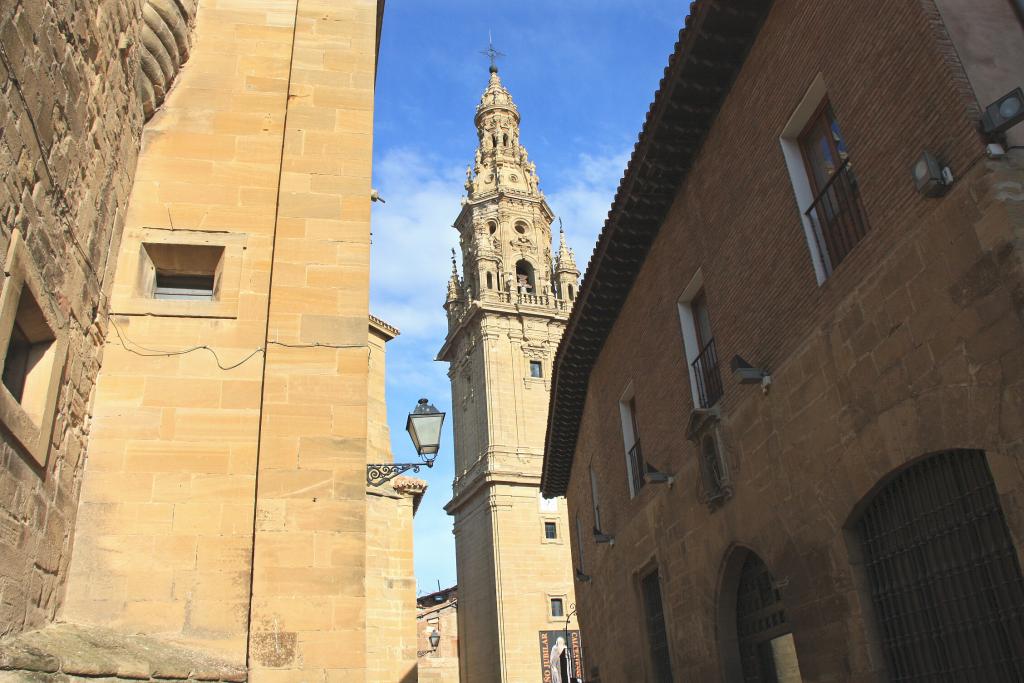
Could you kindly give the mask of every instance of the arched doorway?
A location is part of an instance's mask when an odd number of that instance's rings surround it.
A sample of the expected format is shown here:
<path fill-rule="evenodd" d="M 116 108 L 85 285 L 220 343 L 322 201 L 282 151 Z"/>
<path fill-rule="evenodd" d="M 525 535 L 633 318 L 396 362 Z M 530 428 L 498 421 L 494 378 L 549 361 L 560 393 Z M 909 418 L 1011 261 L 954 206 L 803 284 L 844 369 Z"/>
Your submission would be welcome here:
<path fill-rule="evenodd" d="M 773 576 L 761 559 L 754 552 L 748 552 L 741 571 L 737 591 L 737 606 L 736 613 L 737 635 L 744 682 L 749 683 L 776 683 L 780 681 L 799 680 L 799 675 L 794 679 L 783 671 L 794 668 L 796 657 L 790 628 L 787 622 L 783 603 Z"/>
<path fill-rule="evenodd" d="M 931 455 L 893 476 L 872 497 L 853 525 L 863 551 L 864 568 L 872 600 L 881 645 L 892 681 L 975 681 L 993 683 L 1024 680 L 1024 579 L 983 450 L 954 450 Z"/>
<path fill-rule="evenodd" d="M 772 573 L 756 553 L 746 548 L 734 548 L 726 562 L 719 608 L 720 620 L 719 647 L 722 654 L 725 680 L 749 683 L 799 683 L 801 679 L 794 642 L 779 587 Z"/>

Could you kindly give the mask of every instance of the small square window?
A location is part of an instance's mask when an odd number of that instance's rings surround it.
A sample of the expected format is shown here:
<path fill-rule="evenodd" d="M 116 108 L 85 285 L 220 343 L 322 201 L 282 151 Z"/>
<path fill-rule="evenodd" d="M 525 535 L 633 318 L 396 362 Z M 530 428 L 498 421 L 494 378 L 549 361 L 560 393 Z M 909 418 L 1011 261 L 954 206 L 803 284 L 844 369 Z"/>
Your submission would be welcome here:
<path fill-rule="evenodd" d="M 536 378 L 543 378 L 543 367 L 541 361 L 531 360 L 530 363 L 530 371 L 531 377 Z"/>
<path fill-rule="evenodd" d="M 545 539 L 557 539 L 557 526 L 555 522 L 545 522 L 544 527 Z"/>
<path fill-rule="evenodd" d="M 564 613 L 563 598 L 550 598 L 551 617 L 563 617 Z"/>
<path fill-rule="evenodd" d="M 238 314 L 239 295 L 246 252 L 247 234 L 182 229 L 172 230 L 145 228 L 125 233 L 124 241 L 134 247 L 122 249 L 112 293 L 110 313 L 118 315 L 145 315 L 187 318 L 236 318 Z"/>
<path fill-rule="evenodd" d="M 143 272 L 143 286 L 154 299 L 186 301 L 215 301 L 217 292 L 217 280 L 222 268 L 224 249 L 221 245 L 152 243 L 142 243 L 146 263 Z"/>

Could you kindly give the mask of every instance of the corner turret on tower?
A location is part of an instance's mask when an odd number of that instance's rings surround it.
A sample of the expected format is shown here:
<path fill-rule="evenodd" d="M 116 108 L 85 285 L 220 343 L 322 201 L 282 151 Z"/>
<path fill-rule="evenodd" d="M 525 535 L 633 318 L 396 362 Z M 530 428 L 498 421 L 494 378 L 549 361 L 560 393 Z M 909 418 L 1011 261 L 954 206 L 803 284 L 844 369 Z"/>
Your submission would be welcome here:
<path fill-rule="evenodd" d="M 555 287 L 560 298 L 570 303 L 574 301 L 578 290 L 579 272 L 572 249 L 566 243 L 565 234 L 560 221 L 559 240 L 559 248 L 555 263 L 554 279 Z"/>

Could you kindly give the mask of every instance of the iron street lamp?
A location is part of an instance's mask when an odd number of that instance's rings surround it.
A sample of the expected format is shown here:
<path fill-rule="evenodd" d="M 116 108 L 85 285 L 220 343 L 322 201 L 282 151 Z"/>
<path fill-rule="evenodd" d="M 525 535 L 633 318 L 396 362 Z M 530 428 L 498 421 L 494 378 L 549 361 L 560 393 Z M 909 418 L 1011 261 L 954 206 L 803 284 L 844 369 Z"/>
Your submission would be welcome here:
<path fill-rule="evenodd" d="M 417 656 L 421 657 L 436 651 L 440 643 L 441 636 L 438 630 L 434 628 L 428 638 L 431 648 L 430 650 L 423 650 L 417 651 Z"/>
<path fill-rule="evenodd" d="M 419 472 L 422 466 L 432 467 L 439 449 L 441 430 L 445 414 L 429 403 L 426 398 L 422 398 L 412 413 L 408 415 L 406 429 L 422 462 L 412 463 L 389 463 L 367 464 L 366 481 L 369 486 L 378 486 L 409 470 Z"/>

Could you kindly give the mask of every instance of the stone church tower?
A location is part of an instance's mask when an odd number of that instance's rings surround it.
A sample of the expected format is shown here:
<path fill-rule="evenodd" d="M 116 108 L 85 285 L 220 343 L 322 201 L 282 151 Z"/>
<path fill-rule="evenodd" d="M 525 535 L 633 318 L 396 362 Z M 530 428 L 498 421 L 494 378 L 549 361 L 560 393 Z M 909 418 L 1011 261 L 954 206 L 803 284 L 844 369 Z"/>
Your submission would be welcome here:
<path fill-rule="evenodd" d="M 489 82 L 475 114 L 479 142 L 473 166 L 467 168 L 466 196 L 454 226 L 459 232 L 464 277 L 460 279 L 454 253 L 446 301 L 449 330 L 438 360 L 450 362 L 456 476 L 447 512 L 454 517 L 459 595 L 460 680 L 513 682 L 542 681 L 542 651 L 554 644 L 547 631 L 563 630 L 574 599 L 568 524 L 564 499 L 543 500 L 539 488 L 549 397 L 551 364 L 578 288 L 579 271 L 562 233 L 558 255 L 553 258 L 551 227 L 554 216 L 540 189 L 536 169 L 520 142 L 519 111 L 492 64 Z"/>

